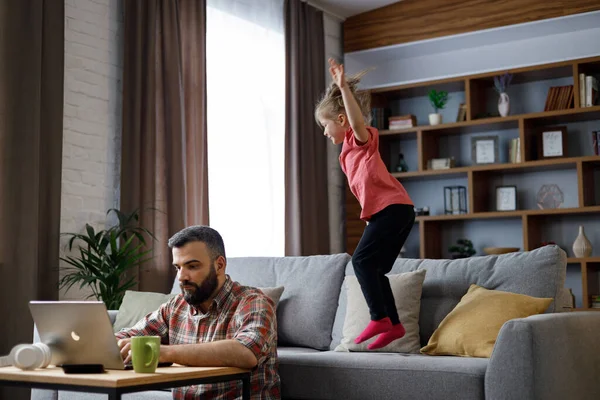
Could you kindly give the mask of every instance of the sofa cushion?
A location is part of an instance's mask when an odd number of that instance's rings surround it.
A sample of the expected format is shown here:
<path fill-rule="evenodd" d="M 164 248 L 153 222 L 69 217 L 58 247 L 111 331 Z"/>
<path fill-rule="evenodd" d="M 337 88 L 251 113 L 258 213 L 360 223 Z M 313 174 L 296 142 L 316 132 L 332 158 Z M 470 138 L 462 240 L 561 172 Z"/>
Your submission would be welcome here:
<path fill-rule="evenodd" d="M 433 355 L 449 355 L 491 358 L 492 351 L 501 327 L 509 320 L 528 317 L 532 315 L 543 313 L 553 299 L 547 298 L 538 298 L 525 295 L 495 290 L 489 290 L 472 284 L 467 293 L 453 310 L 447 315 L 433 334 L 427 345 L 421 349 L 422 353 Z"/>
<path fill-rule="evenodd" d="M 277 307 L 281 297 L 285 288 L 282 286 L 277 286 L 279 287 L 270 288 L 266 288 L 262 287 L 258 288 L 260 290 L 274 302 L 276 307 Z"/>
<path fill-rule="evenodd" d="M 395 274 L 423 269 L 427 270 L 422 292 L 421 311 L 419 319 L 421 344 L 424 346 L 441 322 L 467 292 L 472 283 L 486 288 L 528 295 L 534 297 L 554 299 L 546 312 L 555 312 L 555 305 L 560 297 L 565 282 L 566 272 L 566 253 L 556 245 L 549 245 L 527 252 L 518 252 L 500 255 L 476 257 L 454 260 L 409 259 L 403 258 L 397 259 L 390 273 Z M 345 312 L 345 299 L 340 296 L 340 306 L 336 314 L 332 335 L 333 339 L 330 348 L 332 349 L 340 343 Z M 346 274 L 355 274 L 350 261 L 346 269 Z"/>
<path fill-rule="evenodd" d="M 331 333 L 341 287 L 344 276 L 344 270 L 350 258 L 348 254 L 299 257 L 264 257 L 228 258 L 226 271 L 232 279 L 242 284 L 257 287 L 268 287 L 285 286 L 277 310 L 278 336 L 278 344 L 322 349 L 327 349 L 331 342 Z"/>
<path fill-rule="evenodd" d="M 176 294 L 168 294 L 149 292 L 133 291 L 127 290 L 124 296 L 113 326 L 114 333 L 122 329 L 130 327 L 134 325 L 148 314 L 156 310 L 164 303 L 168 302 Z"/>
<path fill-rule="evenodd" d="M 342 290 L 346 295 L 347 308 L 343 328 L 343 335 L 340 345 L 336 347 L 334 351 L 367 351 L 390 352 L 418 353 L 421 347 L 419 337 L 419 317 L 422 286 L 425 276 L 425 269 L 412 272 L 388 275 L 391 287 L 399 317 L 406 330 L 405 336 L 392 342 L 386 346 L 376 350 L 368 350 L 367 346 L 374 341 L 376 337 L 359 344 L 354 344 L 354 339 L 360 334 L 370 321 L 370 316 L 368 307 L 359 283 L 355 276 L 350 275 L 345 278 Z"/>
<path fill-rule="evenodd" d="M 354 353 L 327 351 L 315 353 L 311 352 L 302 352 L 295 349 L 279 348 L 278 352 L 279 358 L 279 372 L 282 383 L 282 398 L 333 400 L 345 399 L 354 400 L 372 399 L 385 400 L 412 399 L 456 399 L 467 400 L 484 399 L 484 378 L 489 359 L 449 357 L 445 356 L 435 357 L 413 354 L 389 353 Z"/>

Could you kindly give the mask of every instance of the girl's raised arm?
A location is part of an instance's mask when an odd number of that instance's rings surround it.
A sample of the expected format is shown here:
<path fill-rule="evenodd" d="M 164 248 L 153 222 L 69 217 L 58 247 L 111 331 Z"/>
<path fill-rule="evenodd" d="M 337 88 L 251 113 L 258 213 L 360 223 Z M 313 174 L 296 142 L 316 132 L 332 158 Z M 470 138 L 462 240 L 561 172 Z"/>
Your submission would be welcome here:
<path fill-rule="evenodd" d="M 333 58 L 329 58 L 329 70 L 333 80 L 337 84 L 341 91 L 347 117 L 352 128 L 357 142 L 363 144 L 367 142 L 370 134 L 366 128 L 363 114 L 358 103 L 346 81 L 344 73 L 344 67 L 336 62 Z"/>

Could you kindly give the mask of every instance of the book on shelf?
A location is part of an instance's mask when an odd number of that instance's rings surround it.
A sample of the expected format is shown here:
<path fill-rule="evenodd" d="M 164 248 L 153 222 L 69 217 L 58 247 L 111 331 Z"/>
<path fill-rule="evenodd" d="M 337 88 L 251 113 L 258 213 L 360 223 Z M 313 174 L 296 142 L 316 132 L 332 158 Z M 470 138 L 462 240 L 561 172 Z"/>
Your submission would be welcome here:
<path fill-rule="evenodd" d="M 391 113 L 389 109 L 380 107 L 376 107 L 371 109 L 371 114 L 372 120 L 371 125 L 375 128 L 379 130 L 383 130 L 387 129 L 387 119 Z"/>
<path fill-rule="evenodd" d="M 588 107 L 595 105 L 598 98 L 598 81 L 596 77 L 592 76 L 586 76 L 586 99 L 585 106 Z"/>
<path fill-rule="evenodd" d="M 565 86 L 554 86 L 549 88 L 545 104 L 544 111 L 550 111 L 557 110 L 568 109 L 573 107 L 574 95 L 574 89 L 573 85 L 569 85 Z"/>
<path fill-rule="evenodd" d="M 411 114 L 407 115 L 399 116 L 390 116 L 388 119 L 388 125 L 390 130 L 393 130 L 411 128 L 417 126 L 417 121 L 415 116 Z"/>
<path fill-rule="evenodd" d="M 600 308 L 600 295 L 591 295 L 590 298 L 590 307 L 593 308 Z"/>
<path fill-rule="evenodd" d="M 592 146 L 594 154 L 595 155 L 600 155 L 600 131 L 592 131 Z"/>
<path fill-rule="evenodd" d="M 428 160 L 427 167 L 427 169 L 432 170 L 442 170 L 454 168 L 456 165 L 454 157 L 449 157 L 451 158 L 442 158 L 432 159 Z"/>
<path fill-rule="evenodd" d="M 510 163 L 517 163 L 521 162 L 521 153 L 520 138 L 515 138 L 511 140 L 509 148 L 509 157 Z"/>
<path fill-rule="evenodd" d="M 599 81 L 597 77 L 580 73 L 579 76 L 579 91 L 580 107 L 590 107 L 599 104 Z"/>

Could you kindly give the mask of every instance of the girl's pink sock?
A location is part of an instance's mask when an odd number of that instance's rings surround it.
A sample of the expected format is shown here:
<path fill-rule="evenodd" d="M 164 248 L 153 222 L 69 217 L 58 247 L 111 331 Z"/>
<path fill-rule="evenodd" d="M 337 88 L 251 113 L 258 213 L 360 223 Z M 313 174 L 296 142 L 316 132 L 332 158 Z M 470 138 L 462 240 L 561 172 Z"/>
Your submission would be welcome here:
<path fill-rule="evenodd" d="M 376 321 L 371 320 L 368 325 L 358 337 L 354 341 L 357 345 L 377 335 L 388 331 L 392 328 L 392 324 L 388 316 L 384 318 Z"/>
<path fill-rule="evenodd" d="M 402 338 L 406 333 L 405 329 L 401 323 L 392 326 L 391 329 L 383 333 L 372 343 L 367 346 L 368 350 L 373 350 L 385 347 L 386 346 L 393 341 Z"/>

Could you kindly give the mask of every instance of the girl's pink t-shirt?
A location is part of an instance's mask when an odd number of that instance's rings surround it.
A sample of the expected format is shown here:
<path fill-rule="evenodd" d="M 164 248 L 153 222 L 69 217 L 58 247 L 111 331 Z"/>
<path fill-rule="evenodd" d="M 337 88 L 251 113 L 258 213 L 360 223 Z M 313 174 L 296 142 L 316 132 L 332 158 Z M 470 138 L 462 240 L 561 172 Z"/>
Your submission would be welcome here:
<path fill-rule="evenodd" d="M 339 158 L 341 167 L 348 179 L 350 189 L 358 200 L 362 209 L 360 219 L 367 221 L 373 215 L 392 204 L 401 204 L 414 205 L 403 185 L 389 173 L 379 153 L 379 134 L 377 128 L 367 127 L 369 138 L 366 144 L 360 145 L 356 142 L 352 128 L 347 129 Z"/>

